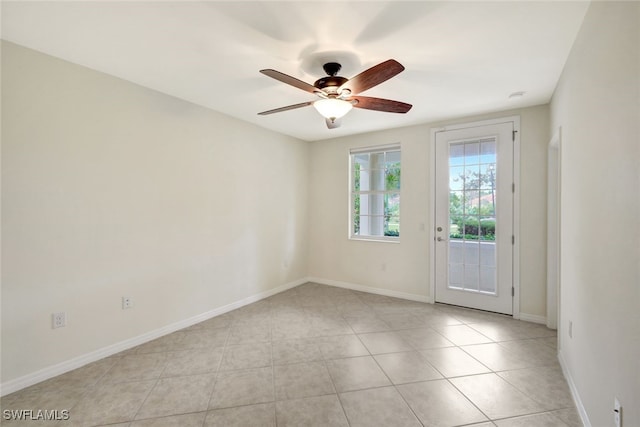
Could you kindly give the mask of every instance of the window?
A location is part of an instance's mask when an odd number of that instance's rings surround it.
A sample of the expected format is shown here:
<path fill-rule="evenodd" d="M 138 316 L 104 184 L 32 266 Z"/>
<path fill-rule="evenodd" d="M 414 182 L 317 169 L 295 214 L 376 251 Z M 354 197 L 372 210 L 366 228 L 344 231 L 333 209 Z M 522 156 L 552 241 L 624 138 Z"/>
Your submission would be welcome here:
<path fill-rule="evenodd" d="M 352 238 L 398 241 L 400 233 L 400 205 L 401 159 L 400 145 L 362 149 L 351 149 L 350 156 L 351 182 L 350 187 L 350 234 Z"/>

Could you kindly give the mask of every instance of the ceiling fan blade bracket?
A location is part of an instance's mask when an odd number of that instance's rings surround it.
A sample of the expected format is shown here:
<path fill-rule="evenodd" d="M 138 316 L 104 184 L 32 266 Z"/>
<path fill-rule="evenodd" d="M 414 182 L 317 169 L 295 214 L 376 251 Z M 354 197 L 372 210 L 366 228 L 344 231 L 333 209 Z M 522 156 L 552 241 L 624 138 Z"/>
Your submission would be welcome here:
<path fill-rule="evenodd" d="M 345 88 L 341 88 L 340 90 L 339 88 L 339 93 L 338 97 L 339 99 L 348 100 L 347 97 L 348 99 L 351 95 L 351 91 L 349 89 Z"/>

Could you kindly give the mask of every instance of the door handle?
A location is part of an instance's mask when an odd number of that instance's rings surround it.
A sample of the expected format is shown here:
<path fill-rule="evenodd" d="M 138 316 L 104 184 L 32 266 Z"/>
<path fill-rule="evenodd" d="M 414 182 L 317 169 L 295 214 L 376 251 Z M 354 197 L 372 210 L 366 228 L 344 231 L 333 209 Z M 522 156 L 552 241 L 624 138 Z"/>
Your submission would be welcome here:
<path fill-rule="evenodd" d="M 437 241 L 442 242 L 442 241 L 446 241 L 448 240 L 441 237 L 437 237 Z"/>

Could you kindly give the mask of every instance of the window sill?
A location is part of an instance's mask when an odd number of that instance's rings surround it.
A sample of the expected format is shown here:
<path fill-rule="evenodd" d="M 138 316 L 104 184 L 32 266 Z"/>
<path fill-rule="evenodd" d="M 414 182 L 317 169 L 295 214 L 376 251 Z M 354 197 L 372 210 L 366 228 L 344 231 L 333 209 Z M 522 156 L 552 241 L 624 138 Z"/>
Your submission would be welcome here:
<path fill-rule="evenodd" d="M 358 241 L 376 242 L 381 243 L 386 243 L 399 244 L 401 240 L 397 237 L 393 237 L 373 236 L 369 237 L 365 236 L 355 236 L 353 235 L 349 237 L 349 240 Z"/>

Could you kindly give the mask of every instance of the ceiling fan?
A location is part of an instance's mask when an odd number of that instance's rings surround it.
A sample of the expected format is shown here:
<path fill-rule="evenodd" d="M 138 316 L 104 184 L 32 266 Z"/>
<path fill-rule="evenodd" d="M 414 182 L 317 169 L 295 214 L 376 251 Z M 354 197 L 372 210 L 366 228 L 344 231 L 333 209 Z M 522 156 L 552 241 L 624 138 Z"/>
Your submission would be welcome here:
<path fill-rule="evenodd" d="M 287 106 L 258 113 L 260 115 L 267 115 L 313 105 L 320 114 L 325 118 L 327 127 L 331 129 L 340 127 L 340 119 L 354 107 L 385 112 L 400 113 L 406 113 L 412 108 L 411 104 L 385 99 L 357 95 L 393 77 L 403 71 L 404 67 L 392 58 L 364 71 L 350 79 L 345 78 L 337 75 L 341 68 L 341 64 L 334 62 L 330 62 L 323 65 L 324 70 L 328 76 L 320 78 L 312 85 L 288 75 L 272 69 L 266 69 L 260 70 L 261 73 L 282 82 L 316 95 L 321 99 Z"/>

